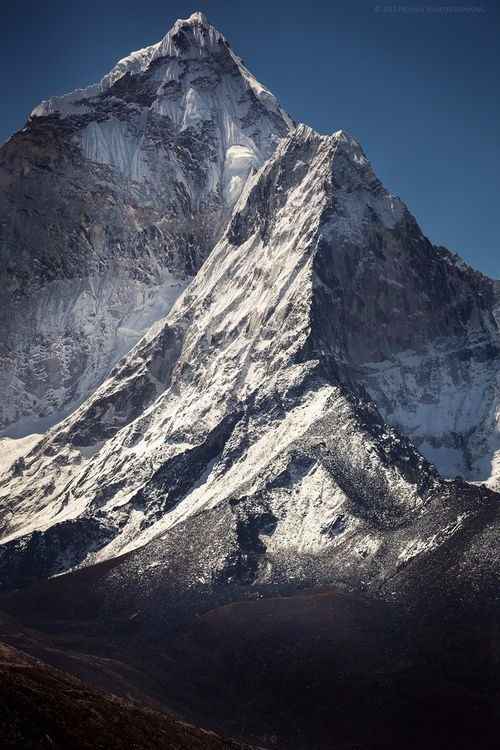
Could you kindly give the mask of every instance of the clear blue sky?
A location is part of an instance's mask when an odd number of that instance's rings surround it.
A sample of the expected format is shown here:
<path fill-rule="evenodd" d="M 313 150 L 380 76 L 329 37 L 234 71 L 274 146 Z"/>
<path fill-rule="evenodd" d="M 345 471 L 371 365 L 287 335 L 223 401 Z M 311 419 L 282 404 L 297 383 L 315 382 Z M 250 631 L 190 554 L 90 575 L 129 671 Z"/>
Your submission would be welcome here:
<path fill-rule="evenodd" d="M 325 133 L 342 128 L 357 136 L 385 186 L 405 200 L 429 238 L 459 252 L 470 264 L 500 279 L 500 95 L 500 13 L 498 3 L 469 1 L 388 3 L 324 0 L 201 0 L 168 2 L 128 0 L 26 0 L 3 7 L 1 20 L 0 79 L 3 102 L 0 126 L 0 143 L 23 124 L 29 111 L 41 99 L 98 81 L 121 56 L 160 39 L 177 18 L 189 16 L 195 10 L 204 10 L 210 21 L 222 31 L 256 76 L 276 94 L 291 116 Z"/>

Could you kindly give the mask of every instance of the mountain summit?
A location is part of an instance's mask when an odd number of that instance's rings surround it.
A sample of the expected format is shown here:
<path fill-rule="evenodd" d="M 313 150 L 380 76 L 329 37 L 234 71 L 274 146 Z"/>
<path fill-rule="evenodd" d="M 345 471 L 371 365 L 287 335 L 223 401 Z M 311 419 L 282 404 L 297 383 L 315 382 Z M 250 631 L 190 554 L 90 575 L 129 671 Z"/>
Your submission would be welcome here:
<path fill-rule="evenodd" d="M 177 22 L 160 42 L 123 58 L 98 84 L 43 102 L 34 109 L 26 127 L 0 148 L 0 213 L 1 282 L 4 295 L 1 314 L 0 429 L 12 436 L 43 430 L 70 411 L 101 382 L 113 364 L 168 310 L 224 231 L 232 209 L 250 173 L 269 159 L 279 141 L 295 126 L 272 94 L 253 77 L 222 36 L 199 12 Z"/>

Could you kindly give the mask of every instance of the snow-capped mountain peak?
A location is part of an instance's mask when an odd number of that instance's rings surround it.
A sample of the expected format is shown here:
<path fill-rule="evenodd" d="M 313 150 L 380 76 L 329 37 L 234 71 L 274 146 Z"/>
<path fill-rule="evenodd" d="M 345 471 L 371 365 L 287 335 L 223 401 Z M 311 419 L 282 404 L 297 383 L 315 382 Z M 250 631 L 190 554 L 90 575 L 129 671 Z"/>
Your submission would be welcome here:
<path fill-rule="evenodd" d="M 212 54 L 223 45 L 228 45 L 224 35 L 209 23 L 205 15 L 201 12 L 196 12 L 186 19 L 178 19 L 159 44 L 154 57 L 168 56 L 177 57 L 189 54 L 194 54 L 201 56 Z"/>
<path fill-rule="evenodd" d="M 6 353 L 0 366 L 0 430 L 7 427 L 11 436 L 45 429 L 79 403 L 155 320 L 165 314 L 224 231 L 232 210 L 250 174 L 261 167 L 295 125 L 268 90 L 255 79 L 218 31 L 198 12 L 176 22 L 162 40 L 121 59 L 98 84 L 41 103 L 34 110 L 26 128 L 8 141 L 0 154 L 0 171 L 4 168 L 7 191 L 0 196 L 8 222 L 1 230 L 5 236 L 7 257 L 17 258 L 15 264 L 4 263 L 6 298 L 3 332 Z M 63 302 L 56 303 L 48 283 L 64 284 Z M 19 210 L 12 210 L 9 195 L 15 195 Z M 20 287 L 24 298 L 21 306 L 16 297 Z M 35 208 L 42 201 L 43 213 Z"/>
<path fill-rule="evenodd" d="M 293 123 L 286 113 L 282 110 L 273 94 L 255 78 L 245 66 L 242 60 L 233 51 L 222 33 L 209 23 L 203 12 L 196 12 L 186 19 L 178 19 L 170 30 L 159 42 L 133 52 L 118 61 L 112 69 L 97 83 L 61 96 L 54 97 L 42 102 L 32 110 L 31 117 L 39 117 L 56 113 L 63 116 L 81 114 L 92 104 L 87 101 L 109 90 L 121 79 L 128 74 L 135 75 L 145 72 L 153 63 L 157 69 L 154 78 L 157 82 L 157 93 L 167 85 L 172 87 L 174 82 L 178 82 L 184 71 L 182 62 L 188 61 L 193 62 L 217 58 L 227 61 L 222 65 L 231 73 L 231 62 L 233 63 L 249 88 L 263 106 L 273 111 L 291 127 Z M 203 72 L 200 68 L 198 78 L 201 79 Z"/>
<path fill-rule="evenodd" d="M 121 78 L 128 73 L 133 74 L 140 73 L 147 69 L 153 59 L 166 56 L 178 57 L 187 52 L 186 46 L 197 49 L 200 55 L 209 49 L 213 49 L 215 44 L 225 43 L 224 36 L 208 23 L 206 16 L 201 12 L 196 12 L 186 19 L 178 19 L 164 37 L 158 42 L 130 53 L 119 60 L 109 72 L 97 83 L 84 88 L 78 89 L 65 95 L 53 97 L 37 105 L 31 112 L 32 117 L 42 116 L 53 113 L 68 114 L 80 111 L 85 99 L 93 97 L 105 91 L 111 87 Z M 201 34 L 198 27 L 202 27 Z"/>

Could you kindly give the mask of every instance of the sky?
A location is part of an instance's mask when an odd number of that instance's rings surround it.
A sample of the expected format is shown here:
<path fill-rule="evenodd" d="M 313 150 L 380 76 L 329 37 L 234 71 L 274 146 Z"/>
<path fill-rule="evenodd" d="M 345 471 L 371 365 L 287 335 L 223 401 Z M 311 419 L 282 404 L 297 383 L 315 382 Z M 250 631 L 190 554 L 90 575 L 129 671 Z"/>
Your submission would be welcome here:
<path fill-rule="evenodd" d="M 323 0 L 187 0 L 180 1 L 136 0 L 26 0 L 3 7 L 0 31 L 0 83 L 3 102 L 0 120 L 0 144 L 23 125 L 30 111 L 40 100 L 98 81 L 123 55 L 159 40 L 177 19 L 200 9 L 226 37 L 258 79 L 270 88 L 293 117 L 325 134 L 344 128 L 360 141 L 377 174 L 388 189 L 404 200 L 431 241 L 456 251 L 472 265 L 493 277 L 500 278 L 500 95 L 500 4 L 493 2 L 416 2 L 396 3 Z"/>

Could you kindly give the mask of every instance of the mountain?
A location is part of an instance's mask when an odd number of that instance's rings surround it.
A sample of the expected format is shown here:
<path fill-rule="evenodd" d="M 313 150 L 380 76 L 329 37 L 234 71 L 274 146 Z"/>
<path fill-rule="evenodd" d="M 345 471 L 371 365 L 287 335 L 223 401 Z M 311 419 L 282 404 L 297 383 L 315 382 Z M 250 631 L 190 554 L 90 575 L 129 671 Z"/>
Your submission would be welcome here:
<path fill-rule="evenodd" d="M 386 419 L 398 426 L 431 461 L 448 477 L 458 475 L 477 483 L 485 483 L 494 489 L 500 489 L 500 400 L 498 324 L 500 320 L 496 300 L 497 283 L 470 268 L 459 258 L 444 248 L 437 247 L 434 268 L 430 267 L 430 280 L 436 284 L 434 304 L 442 297 L 441 309 L 428 312 L 441 327 L 436 335 L 419 338 L 421 325 L 416 327 L 415 338 L 406 349 L 393 352 L 390 357 L 363 363 L 362 380 Z M 479 306 L 486 315 L 481 325 L 470 324 Z M 422 309 L 429 308 L 429 290 L 421 287 Z M 456 314 L 454 331 L 441 315 L 449 315 Z M 406 306 L 400 306 L 402 294 L 393 312 L 407 314 Z M 446 267 L 447 263 L 451 268 L 451 274 Z"/>
<path fill-rule="evenodd" d="M 176 597 L 195 589 L 216 595 L 221 585 L 305 584 L 336 581 L 357 589 L 405 588 L 407 566 L 454 548 L 454 567 L 465 543 L 470 554 L 459 576 L 477 577 L 491 564 L 489 540 L 496 523 L 499 495 L 479 486 L 443 479 L 403 433 L 384 420 L 382 410 L 368 393 L 385 382 L 365 377 L 372 361 L 395 361 L 413 347 L 442 347 L 445 353 L 464 341 L 461 358 L 470 365 L 474 356 L 487 374 L 493 372 L 498 331 L 492 310 L 495 303 L 493 282 L 463 266 L 429 243 L 402 202 L 389 194 L 377 180 L 359 144 L 343 131 L 324 137 L 301 125 L 279 147 L 263 168 L 248 181 L 221 240 L 165 319 L 153 327 L 86 402 L 12 465 L 2 481 L 0 569 L 7 587 L 94 563 L 140 548 L 141 583 L 174 570 Z M 459 406 L 467 381 L 457 368 L 454 381 Z M 477 342 L 489 342 L 489 360 Z M 136 562 L 128 573 L 132 582 L 137 573 Z"/>
<path fill-rule="evenodd" d="M 1 149 L 14 163 L 2 200 L 32 213 L 2 210 L 2 220 L 22 242 L 7 245 L 5 324 L 10 384 L 19 384 L 18 397 L 5 398 L 4 423 L 11 425 L 0 472 L 0 640 L 104 690 L 143 702 L 197 725 L 268 748 L 393 748 L 496 747 L 499 723 L 499 525 L 499 283 L 475 271 L 449 250 L 431 244 L 404 203 L 382 186 L 357 140 L 342 130 L 323 136 L 304 125 L 295 126 L 200 13 L 176 24 L 163 41 L 126 58 L 98 85 L 39 105 L 26 127 Z M 73 363 L 65 375 L 62 360 L 36 354 L 42 331 L 54 342 L 65 324 Z M 54 425 L 46 433 L 12 439 L 34 427 L 43 432 L 40 414 Z M 39 244 L 42 224 L 60 243 Z M 64 378 L 60 405 L 47 396 Z M 89 226 L 87 246 L 77 226 Z"/>
<path fill-rule="evenodd" d="M 118 359 L 136 343 L 153 322 L 165 315 L 224 231 L 233 206 L 250 172 L 262 165 L 293 125 L 272 94 L 253 77 L 222 35 L 199 12 L 184 20 L 179 20 L 160 42 L 123 58 L 97 85 L 43 102 L 34 109 L 25 127 L 0 147 L 0 241 L 2 305 L 0 315 L 0 431 L 12 438 L 46 430 L 94 391 Z"/>

